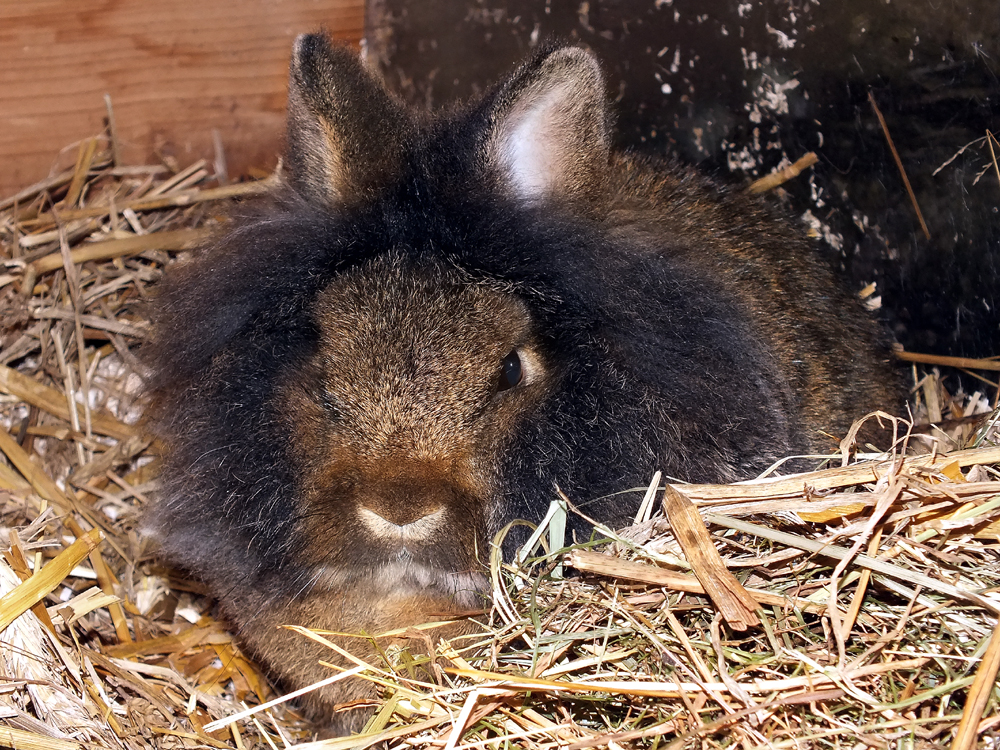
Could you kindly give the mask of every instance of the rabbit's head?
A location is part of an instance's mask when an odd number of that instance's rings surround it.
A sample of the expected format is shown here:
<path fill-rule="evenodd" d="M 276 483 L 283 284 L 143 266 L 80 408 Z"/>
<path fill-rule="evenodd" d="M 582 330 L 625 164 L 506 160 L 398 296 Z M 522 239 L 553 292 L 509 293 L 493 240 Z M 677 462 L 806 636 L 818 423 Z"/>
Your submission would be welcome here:
<path fill-rule="evenodd" d="M 298 485 L 301 519 L 296 534 L 306 542 L 303 553 L 325 583 L 338 586 L 365 576 L 386 577 L 417 590 L 433 587 L 459 595 L 466 607 L 482 606 L 482 600 L 467 595 L 477 589 L 470 584 L 486 556 L 487 531 L 494 527 L 501 485 L 499 455 L 509 447 L 525 416 L 543 397 L 552 378 L 530 313 L 517 297 L 486 284 L 472 284 L 456 270 L 426 262 L 420 265 L 389 254 L 338 276 L 318 294 L 313 310 L 319 338 L 308 359 L 281 378 L 277 398 L 291 441 L 290 457 Z"/>

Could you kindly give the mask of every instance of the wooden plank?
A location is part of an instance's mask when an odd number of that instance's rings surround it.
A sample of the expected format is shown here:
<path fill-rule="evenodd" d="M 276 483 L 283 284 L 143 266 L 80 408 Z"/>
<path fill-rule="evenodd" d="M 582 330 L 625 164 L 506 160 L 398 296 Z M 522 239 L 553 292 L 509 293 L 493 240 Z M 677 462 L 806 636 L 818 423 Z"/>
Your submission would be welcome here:
<path fill-rule="evenodd" d="M 273 168 L 282 143 L 288 58 L 295 35 L 325 27 L 334 38 L 357 47 L 363 32 L 364 0 L 248 0 L 238 3 L 215 0 L 173 0 L 168 3 L 151 3 L 144 0 L 106 0 L 102 2 L 66 3 L 59 0 L 20 0 L 0 3 L 0 165 L 0 199 L 73 164 L 77 149 L 70 144 L 102 132 L 106 118 L 105 93 L 112 98 L 122 160 L 129 164 L 152 162 L 159 153 L 175 156 L 181 167 L 199 158 L 214 159 L 213 130 L 218 130 L 231 176 L 242 173 L 250 166 Z"/>

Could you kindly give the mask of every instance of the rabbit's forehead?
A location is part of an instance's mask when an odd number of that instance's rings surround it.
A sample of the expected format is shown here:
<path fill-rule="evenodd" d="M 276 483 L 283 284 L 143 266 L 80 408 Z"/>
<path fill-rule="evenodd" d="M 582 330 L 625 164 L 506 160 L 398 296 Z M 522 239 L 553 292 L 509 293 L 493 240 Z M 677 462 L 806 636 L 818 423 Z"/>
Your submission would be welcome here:
<path fill-rule="evenodd" d="M 337 278 L 319 295 L 314 311 L 320 334 L 321 350 L 342 355 L 358 354 L 413 358 L 415 354 L 468 360 L 480 355 L 491 359 L 527 342 L 533 332 L 532 319 L 527 307 L 516 295 L 486 284 L 465 282 L 443 272 L 393 268 L 379 264 L 371 268 Z"/>
<path fill-rule="evenodd" d="M 310 366 L 320 388 L 290 389 L 292 411 L 315 413 L 323 401 L 336 412 L 336 438 L 324 438 L 323 452 L 336 442 L 352 455 L 445 460 L 449 467 L 471 450 L 470 446 L 489 431 L 496 420 L 511 417 L 513 406 L 497 405 L 498 412 L 486 420 L 483 416 L 494 393 L 504 359 L 514 348 L 523 353 L 526 362 L 539 363 L 532 323 L 527 306 L 507 290 L 480 283 L 468 283 L 446 270 L 421 270 L 383 263 L 338 277 L 317 298 L 313 313 L 319 329 L 319 347 Z"/>

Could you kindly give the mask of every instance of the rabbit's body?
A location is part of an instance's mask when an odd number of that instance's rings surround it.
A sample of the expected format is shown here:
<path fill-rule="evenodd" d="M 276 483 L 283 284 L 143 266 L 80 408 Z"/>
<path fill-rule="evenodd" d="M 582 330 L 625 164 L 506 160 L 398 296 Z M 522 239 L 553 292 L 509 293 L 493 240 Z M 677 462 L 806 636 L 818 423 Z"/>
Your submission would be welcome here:
<path fill-rule="evenodd" d="M 744 479 L 791 451 L 831 449 L 857 415 L 897 403 L 897 393 L 873 324 L 792 229 L 769 218 L 757 202 L 723 190 L 678 166 L 611 153 L 600 74 L 591 56 L 576 48 L 551 49 L 536 56 L 476 106 L 431 121 L 401 109 L 346 51 L 331 50 L 320 36 L 298 41 L 289 91 L 289 190 L 249 210 L 214 247 L 166 281 L 152 353 L 161 432 L 168 446 L 163 497 L 150 517 L 168 557 L 207 581 L 252 652 L 295 687 L 329 675 L 317 662 L 335 655 L 277 626 L 291 623 L 339 631 L 375 633 L 483 605 L 488 591 L 483 573 L 493 535 L 513 519 L 540 520 L 558 486 L 604 523 L 625 524 L 635 512 L 634 502 L 609 494 L 646 483 L 655 470 L 693 482 Z M 367 694 L 366 684 L 346 682 L 307 698 L 315 712 L 328 718 L 333 705 Z M 350 712 L 334 722 L 349 729 L 360 719 Z"/>

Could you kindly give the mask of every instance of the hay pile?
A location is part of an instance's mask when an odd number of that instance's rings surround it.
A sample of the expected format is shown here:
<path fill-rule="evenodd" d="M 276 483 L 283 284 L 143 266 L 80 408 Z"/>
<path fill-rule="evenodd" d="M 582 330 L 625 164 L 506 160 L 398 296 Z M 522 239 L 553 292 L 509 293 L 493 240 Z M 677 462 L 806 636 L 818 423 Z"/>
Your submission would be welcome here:
<path fill-rule="evenodd" d="M 725 486 L 681 486 L 664 494 L 654 477 L 635 526 L 565 551 L 560 519 L 584 498 L 557 499 L 535 543 L 516 566 L 492 559 L 494 602 L 482 635 L 441 643 L 433 625 L 407 631 L 412 647 L 386 646 L 378 663 L 357 662 L 352 672 L 383 687 L 383 697 L 362 737 L 325 740 L 322 747 L 595 747 L 995 747 L 1000 728 L 996 675 L 1000 657 L 1000 484 L 997 428 L 996 383 L 972 395 L 945 390 L 952 381 L 914 366 L 916 422 L 947 422 L 911 432 L 902 423 L 894 455 L 869 455 L 849 442 L 815 472 Z M 149 330 L 140 305 L 166 266 L 223 220 L 223 200 L 266 189 L 267 182 L 220 186 L 203 162 L 186 169 L 116 165 L 109 141 L 99 138 L 80 144 L 75 166 L 0 203 L 0 419 L 0 499 L 3 503 L 0 549 L 0 744 L 23 748 L 280 747 L 312 740 L 312 731 L 241 654 L 198 586 L 156 566 L 137 531 L 138 516 L 155 486 L 157 446 L 137 427 L 143 404 L 134 350 Z"/>

